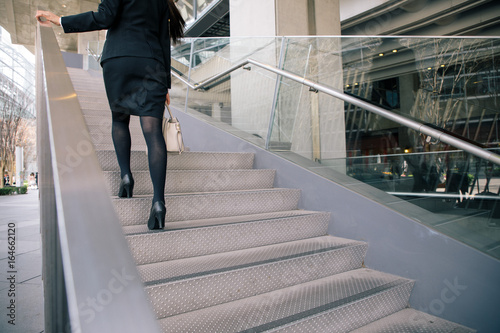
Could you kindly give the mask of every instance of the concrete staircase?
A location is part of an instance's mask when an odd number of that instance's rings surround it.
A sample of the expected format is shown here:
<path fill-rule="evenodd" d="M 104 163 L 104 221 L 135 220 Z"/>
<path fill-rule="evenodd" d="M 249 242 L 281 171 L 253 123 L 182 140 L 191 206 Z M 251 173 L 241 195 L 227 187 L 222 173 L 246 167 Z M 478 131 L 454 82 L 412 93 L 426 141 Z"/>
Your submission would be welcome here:
<path fill-rule="evenodd" d="M 133 199 L 116 198 L 120 177 L 110 135 L 110 115 L 102 81 L 81 70 L 69 69 L 110 193 L 154 311 L 164 332 L 371 332 L 468 332 L 472 330 L 411 309 L 408 302 L 414 281 L 365 268 L 362 263 L 368 247 L 366 243 L 327 235 L 330 213 L 302 210 L 298 208 L 300 194 L 298 190 L 273 187 L 275 170 L 253 170 L 253 155 L 248 153 L 187 152 L 180 155 L 169 155 L 168 162 L 166 198 L 167 218 L 165 231 L 148 231 L 146 224 L 152 201 L 152 186 L 149 177 L 145 144 L 137 117 L 130 122 L 133 139 L 132 168 L 136 184 Z"/>

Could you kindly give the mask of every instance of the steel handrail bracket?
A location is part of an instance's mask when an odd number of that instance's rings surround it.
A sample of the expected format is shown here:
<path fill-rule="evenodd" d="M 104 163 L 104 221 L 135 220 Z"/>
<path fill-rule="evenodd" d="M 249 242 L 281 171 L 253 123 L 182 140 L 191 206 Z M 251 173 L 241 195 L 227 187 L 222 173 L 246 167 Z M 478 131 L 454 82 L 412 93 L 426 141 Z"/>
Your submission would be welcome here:
<path fill-rule="evenodd" d="M 45 309 L 56 313 L 46 314 L 46 330 L 52 332 L 160 332 L 159 328 L 120 224 L 104 182 L 104 177 L 74 89 L 63 60 L 61 52 L 52 28 L 38 24 L 37 33 L 37 108 L 41 222 L 45 301 L 56 301 L 62 304 L 48 304 Z M 59 311 L 66 310 L 69 317 L 62 322 L 56 318 L 63 316 Z M 57 275 L 63 276 L 64 285 L 58 285 Z M 56 262 L 59 255 L 62 267 Z"/>
<path fill-rule="evenodd" d="M 500 155 L 499 155 L 449 134 L 445 132 L 417 121 L 389 111 L 347 94 L 342 91 L 329 86 L 318 83 L 297 75 L 285 70 L 280 69 L 274 66 L 256 61 L 252 59 L 248 59 L 236 64 L 224 71 L 198 83 L 192 83 L 174 71 L 170 71 L 174 76 L 190 88 L 197 90 L 203 90 L 208 86 L 234 71 L 249 64 L 253 65 L 304 85 L 310 87 L 312 92 L 321 92 L 344 101 L 381 116 L 423 134 L 484 159 L 495 164 L 500 165 Z"/>

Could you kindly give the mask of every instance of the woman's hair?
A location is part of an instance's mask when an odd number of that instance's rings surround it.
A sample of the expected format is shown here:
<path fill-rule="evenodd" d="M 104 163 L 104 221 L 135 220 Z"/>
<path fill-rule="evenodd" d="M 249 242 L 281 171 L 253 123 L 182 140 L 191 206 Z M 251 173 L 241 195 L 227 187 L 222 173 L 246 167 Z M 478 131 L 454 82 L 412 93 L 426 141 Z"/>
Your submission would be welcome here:
<path fill-rule="evenodd" d="M 176 5 L 174 0 L 167 0 L 169 8 L 170 14 L 170 18 L 169 20 L 170 24 L 169 28 L 170 34 L 171 39 L 174 44 L 178 42 L 184 35 L 184 30 L 185 22 L 183 18 Z"/>

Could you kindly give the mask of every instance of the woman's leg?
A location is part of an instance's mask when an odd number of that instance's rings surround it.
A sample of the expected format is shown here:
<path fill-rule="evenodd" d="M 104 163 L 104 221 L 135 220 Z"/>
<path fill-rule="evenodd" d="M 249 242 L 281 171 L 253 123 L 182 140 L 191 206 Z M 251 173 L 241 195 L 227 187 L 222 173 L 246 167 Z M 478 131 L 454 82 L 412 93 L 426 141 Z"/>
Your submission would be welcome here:
<path fill-rule="evenodd" d="M 167 164 L 167 155 L 166 146 L 162 132 L 162 119 L 148 116 L 141 116 L 140 119 L 142 129 L 148 149 L 148 158 L 150 173 L 153 185 L 154 192 L 153 203 L 159 201 L 163 203 L 165 202 L 165 198 L 164 194 L 165 190 L 166 170 Z"/>
<path fill-rule="evenodd" d="M 122 179 L 126 174 L 131 175 L 130 165 L 131 137 L 129 129 L 130 115 L 125 114 L 117 112 L 112 112 L 112 137 L 118 162 L 120 169 Z"/>

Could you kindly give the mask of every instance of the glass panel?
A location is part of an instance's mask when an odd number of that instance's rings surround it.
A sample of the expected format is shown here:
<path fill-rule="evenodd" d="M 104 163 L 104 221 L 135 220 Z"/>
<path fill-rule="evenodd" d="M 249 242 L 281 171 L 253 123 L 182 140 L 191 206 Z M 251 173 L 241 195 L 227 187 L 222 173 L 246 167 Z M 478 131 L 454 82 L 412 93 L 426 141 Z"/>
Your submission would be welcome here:
<path fill-rule="evenodd" d="M 271 148 L 278 150 L 288 149 L 315 162 L 324 159 L 345 158 L 345 146 L 343 102 L 329 96 L 312 92 L 309 87 L 297 84 L 289 79 L 283 78 L 280 85 L 275 114 Z M 329 86 L 341 89 L 343 84 L 342 79 L 341 46 L 339 38 L 300 37 L 286 40 L 283 69 L 315 82 L 320 82 Z M 342 171 L 346 170 L 342 161 L 337 167 Z"/>
<path fill-rule="evenodd" d="M 236 70 L 201 90 L 194 91 L 173 76 L 171 95 L 174 104 L 197 116 L 260 146 L 265 147 L 325 177 L 340 183 L 373 199 L 493 256 L 500 258 L 500 214 L 498 210 L 500 166 L 493 165 L 375 114 L 286 78 L 280 77 L 257 66 L 247 66 Z M 172 71 L 192 83 L 199 83 L 250 58 L 351 95 L 387 110 L 443 130 L 448 133 L 499 153 L 498 107 L 500 90 L 500 38 L 333 37 L 250 38 L 209 38 L 187 39 L 172 49 Z M 411 215 L 414 204 L 425 210 L 425 218 Z M 381 197 L 379 190 L 389 193 Z"/>
<path fill-rule="evenodd" d="M 274 94 L 276 83 L 276 75 L 253 66 L 250 70 L 239 69 L 224 77 L 201 90 L 183 90 L 188 96 L 187 104 L 182 101 L 188 111 L 198 113 L 216 120 L 215 124 L 224 125 L 226 130 L 233 131 L 239 135 L 263 147 L 268 133 L 270 113 L 273 107 Z M 264 62 L 276 66 L 280 50 L 281 40 L 273 38 L 220 38 L 186 39 L 182 45 L 176 48 L 172 54 L 175 63 L 184 65 L 183 78 L 187 78 L 193 83 L 199 83 L 249 58 Z M 177 88 L 178 80 L 174 78 L 173 81 Z M 177 94 L 174 88 L 171 94 Z M 233 125 L 229 129 L 226 125 Z"/>
<path fill-rule="evenodd" d="M 203 15 L 205 10 L 207 10 L 214 4 L 221 0 L 178 0 L 176 4 L 181 14 L 185 21 L 188 28 L 193 25 L 195 21 Z"/>
<path fill-rule="evenodd" d="M 88 64 L 88 68 L 93 70 L 100 71 L 101 71 L 100 60 L 102 53 L 104 45 L 104 41 L 92 41 L 88 42 L 87 52 Z"/>
<path fill-rule="evenodd" d="M 194 22 L 195 18 L 194 0 L 180 0 L 176 2 L 176 4 L 182 16 L 185 21 L 187 26 L 191 25 Z"/>
<path fill-rule="evenodd" d="M 197 0 L 197 18 L 201 17 L 203 11 L 210 7 L 213 3 L 220 1 L 221 0 Z"/>
<path fill-rule="evenodd" d="M 500 210 L 499 183 L 500 167 L 482 160 L 353 105 L 322 94 L 311 92 L 309 88 L 288 79 L 281 79 L 272 131 L 271 149 L 292 160 L 299 161 L 298 155 L 316 163 L 308 165 L 310 170 L 337 181 L 343 178 L 331 170 L 338 171 L 400 198 L 387 204 L 397 209 L 403 201 L 412 203 L 435 215 L 421 222 L 500 259 Z M 500 89 L 499 81 L 500 65 L 499 60 L 500 38 L 447 38 L 341 37 L 287 39 L 286 55 L 282 68 L 298 75 L 355 96 L 390 111 L 435 127 L 483 147 L 498 148 L 498 108 Z M 347 181 L 346 186 L 366 192 L 366 188 Z"/>

